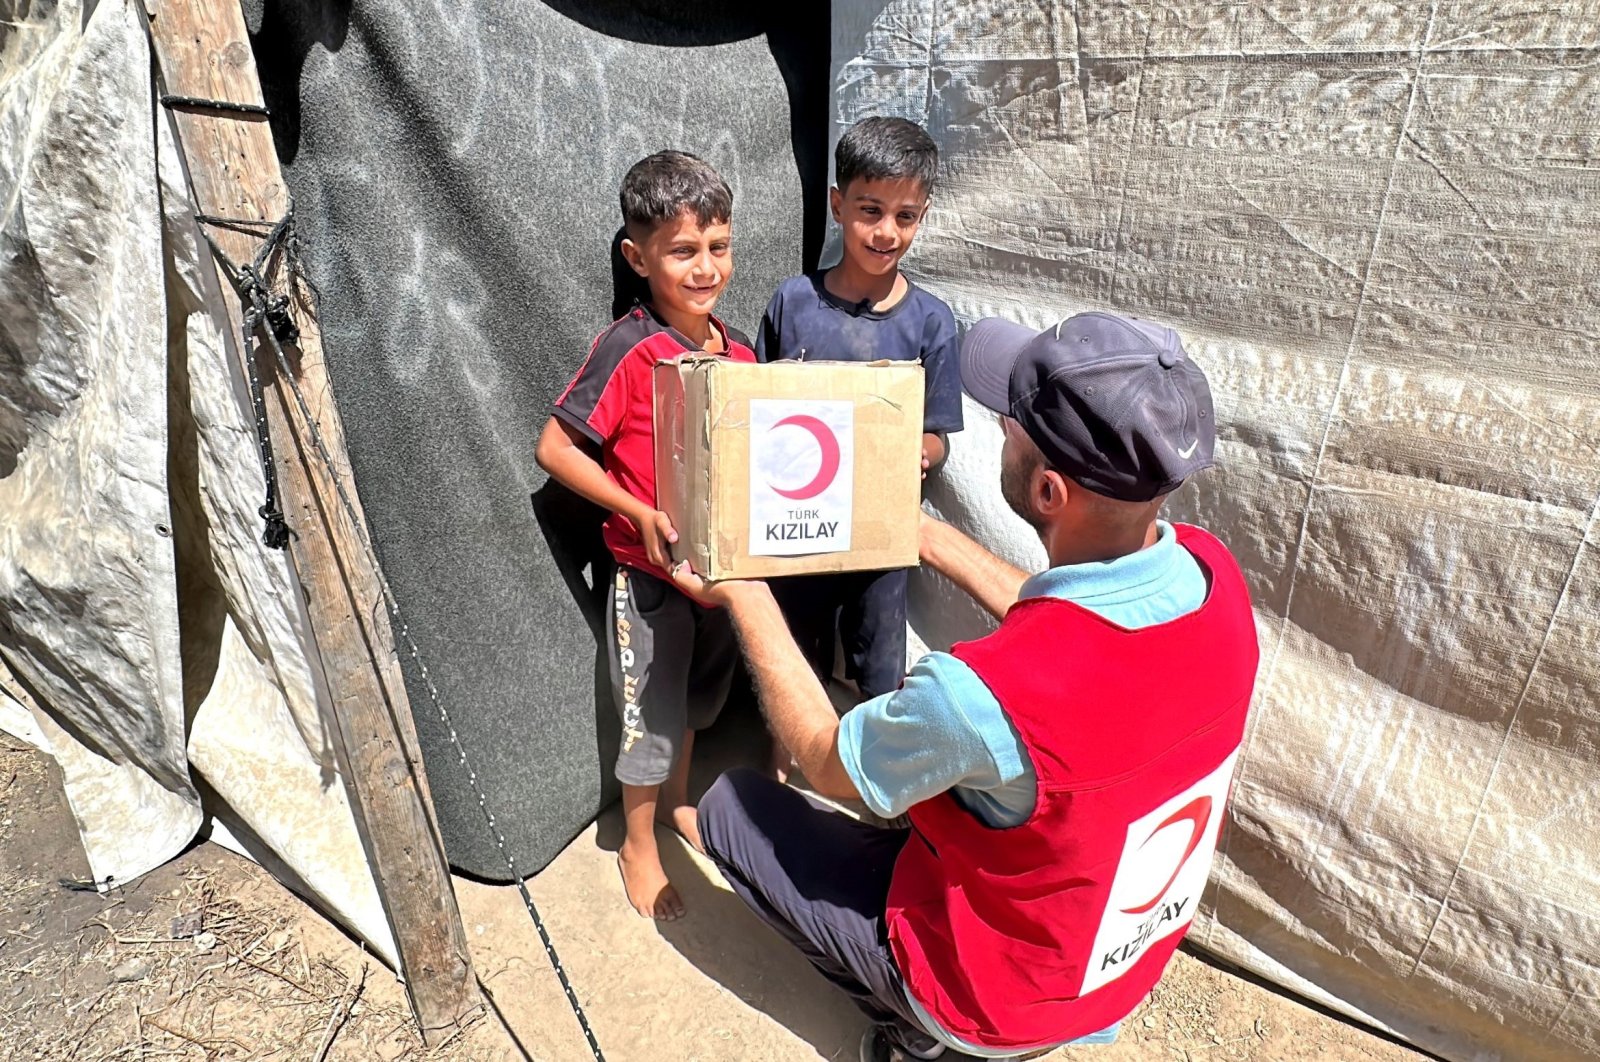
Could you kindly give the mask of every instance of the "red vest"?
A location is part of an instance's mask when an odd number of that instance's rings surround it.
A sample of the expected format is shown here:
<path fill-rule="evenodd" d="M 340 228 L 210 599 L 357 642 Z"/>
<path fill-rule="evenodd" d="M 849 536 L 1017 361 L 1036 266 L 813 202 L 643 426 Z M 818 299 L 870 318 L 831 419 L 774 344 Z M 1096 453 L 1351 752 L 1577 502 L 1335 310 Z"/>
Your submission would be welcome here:
<path fill-rule="evenodd" d="M 1020 735 L 1038 776 L 1038 804 L 1025 824 L 1003 830 L 985 826 L 947 792 L 911 808 L 912 833 L 895 866 L 886 909 L 891 947 L 910 993 L 943 1027 L 966 1041 L 989 1048 L 1022 1050 L 1058 1044 L 1111 1025 L 1128 1015 L 1156 983 L 1195 913 L 1216 844 L 1258 664 L 1257 640 L 1246 585 L 1228 549 L 1202 529 L 1179 525 L 1177 536 L 1209 577 L 1210 592 L 1200 609 L 1167 623 L 1130 632 L 1064 599 L 1038 598 L 1017 602 L 994 634 L 951 650 L 985 682 Z"/>

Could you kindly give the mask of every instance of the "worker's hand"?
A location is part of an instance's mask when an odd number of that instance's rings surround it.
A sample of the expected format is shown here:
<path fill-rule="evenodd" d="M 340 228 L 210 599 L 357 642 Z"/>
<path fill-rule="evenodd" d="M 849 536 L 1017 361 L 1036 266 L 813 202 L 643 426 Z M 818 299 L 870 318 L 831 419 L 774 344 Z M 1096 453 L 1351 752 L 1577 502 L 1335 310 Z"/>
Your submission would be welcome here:
<path fill-rule="evenodd" d="M 669 570 L 673 564 L 670 546 L 679 539 L 668 515 L 663 511 L 651 509 L 640 514 L 634 521 L 640 533 L 645 550 L 651 562 L 663 570 Z"/>
<path fill-rule="evenodd" d="M 670 575 L 677 586 L 686 594 L 701 604 L 710 607 L 733 608 L 753 595 L 771 594 L 765 582 L 752 580 L 725 580 L 709 582 L 694 571 L 685 560 L 670 568 Z"/>

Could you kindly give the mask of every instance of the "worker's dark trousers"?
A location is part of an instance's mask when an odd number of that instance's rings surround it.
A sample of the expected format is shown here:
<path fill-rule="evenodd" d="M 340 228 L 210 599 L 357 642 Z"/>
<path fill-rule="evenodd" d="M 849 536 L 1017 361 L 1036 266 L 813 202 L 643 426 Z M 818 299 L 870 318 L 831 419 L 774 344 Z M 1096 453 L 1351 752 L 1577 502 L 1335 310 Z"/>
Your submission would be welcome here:
<path fill-rule="evenodd" d="M 916 1053 L 933 1053 L 939 1045 L 916 1022 L 887 943 L 885 909 L 893 868 L 910 830 L 875 828 L 817 804 L 798 791 L 749 769 L 725 772 L 699 803 L 699 828 L 707 854 L 715 862 L 733 889 L 763 921 L 798 948 L 826 978 L 847 993 L 871 1020 L 883 1027 L 894 1042 Z"/>

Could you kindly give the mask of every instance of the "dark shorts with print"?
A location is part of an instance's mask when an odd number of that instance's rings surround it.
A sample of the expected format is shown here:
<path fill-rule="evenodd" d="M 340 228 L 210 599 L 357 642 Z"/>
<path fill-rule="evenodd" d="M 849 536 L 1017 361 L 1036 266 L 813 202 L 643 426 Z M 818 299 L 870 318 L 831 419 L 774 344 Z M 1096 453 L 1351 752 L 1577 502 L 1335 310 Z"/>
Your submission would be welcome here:
<path fill-rule="evenodd" d="M 622 722 L 621 745 L 615 769 L 615 777 L 626 785 L 649 786 L 664 783 L 678 759 L 685 730 L 702 730 L 714 722 L 726 700 L 738 658 L 738 646 L 726 611 L 701 607 L 664 580 L 628 566 L 619 566 L 613 581 L 609 654 L 613 692 Z"/>

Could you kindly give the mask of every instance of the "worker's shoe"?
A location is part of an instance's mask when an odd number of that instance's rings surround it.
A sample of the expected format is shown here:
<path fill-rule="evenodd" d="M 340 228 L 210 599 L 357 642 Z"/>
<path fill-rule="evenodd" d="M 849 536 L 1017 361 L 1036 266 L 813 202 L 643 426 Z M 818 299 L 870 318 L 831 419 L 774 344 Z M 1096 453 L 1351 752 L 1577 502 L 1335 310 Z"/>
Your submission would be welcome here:
<path fill-rule="evenodd" d="M 884 1029 L 874 1025 L 865 1032 L 860 1045 L 860 1062 L 928 1062 L 935 1059 L 947 1060 L 951 1057 L 943 1044 L 935 1044 L 932 1053 L 913 1053 L 908 1049 L 892 1043 Z"/>

